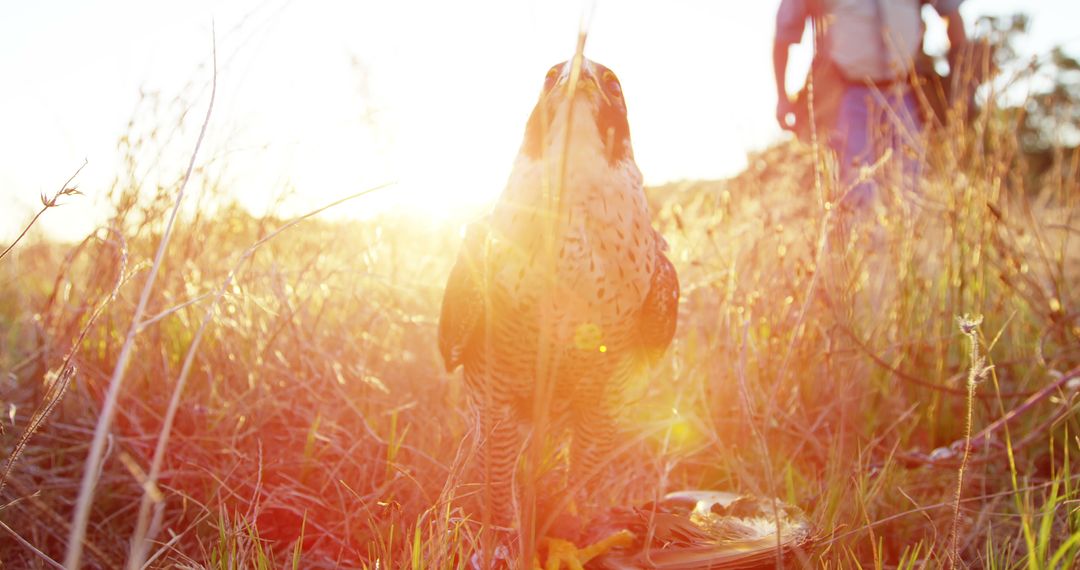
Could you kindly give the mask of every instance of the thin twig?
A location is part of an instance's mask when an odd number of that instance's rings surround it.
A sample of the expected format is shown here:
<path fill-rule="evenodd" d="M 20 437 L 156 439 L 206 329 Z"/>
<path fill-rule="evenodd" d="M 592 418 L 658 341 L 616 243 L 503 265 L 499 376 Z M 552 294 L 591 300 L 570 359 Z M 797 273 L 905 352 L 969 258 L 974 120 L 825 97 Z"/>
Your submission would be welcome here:
<path fill-rule="evenodd" d="M 152 317 L 149 317 L 140 323 L 140 331 L 167 317 L 178 312 L 183 309 L 189 306 L 200 302 L 212 294 L 207 292 L 186 301 L 163 311 Z"/>
<path fill-rule="evenodd" d="M 84 158 L 84 162 L 76 171 L 61 187 L 52 198 L 47 198 L 42 194 L 41 199 L 43 206 L 32 219 L 19 235 L 0 255 L 0 259 L 6 256 L 27 233 L 36 222 L 48 209 L 59 206 L 56 200 L 62 196 L 82 194 L 76 188 L 69 185 L 89 162 Z"/>
<path fill-rule="evenodd" d="M 966 401 L 966 412 L 964 432 L 964 445 L 961 463 L 958 469 L 953 516 L 949 539 L 949 545 L 946 559 L 950 569 L 962 564 L 959 548 L 959 533 L 961 501 L 962 497 L 964 478 L 971 450 L 971 435 L 973 419 L 974 395 L 978 383 L 985 378 L 990 369 L 985 363 L 985 359 L 980 353 L 980 347 L 977 327 L 982 321 L 982 316 L 970 318 L 966 316 L 957 318 L 958 323 L 964 335 L 970 340 L 970 367 L 967 382 L 968 397 Z"/>
<path fill-rule="evenodd" d="M 38 549 L 3 522 L 0 520 L 0 528 L 7 532 L 18 542 L 37 556 L 44 562 L 50 566 L 62 570 L 64 569 L 64 567 L 40 550 Z"/>
<path fill-rule="evenodd" d="M 154 538 L 160 525 L 163 504 L 158 497 L 156 483 L 159 477 L 181 397 L 207 326 L 212 320 L 218 305 L 245 263 L 259 247 L 301 222 L 350 200 L 358 198 L 389 186 L 384 184 L 342 198 L 294 219 L 257 241 L 242 253 L 216 292 L 188 349 L 178 378 L 175 384 L 149 471 L 142 485 L 144 491 L 140 504 L 139 515 L 132 537 L 128 568 L 140 569 L 146 557 L 150 543 Z M 149 520 L 151 508 L 155 503 L 161 506 L 153 513 L 153 523 Z"/>
<path fill-rule="evenodd" d="M 48 388 L 42 402 L 33 413 L 29 422 L 11 452 L 0 478 L 0 492 L 2 492 L 16 462 L 32 437 L 48 417 L 59 402 L 77 371 L 77 367 L 72 362 L 84 339 L 105 309 L 116 297 L 125 280 L 128 256 L 126 244 L 118 231 L 110 229 L 120 242 L 120 264 L 113 287 L 108 295 L 99 302 L 82 328 L 66 354 L 55 378 Z"/>
<path fill-rule="evenodd" d="M 97 475 L 102 466 L 105 443 L 115 415 L 118 398 L 132 354 L 138 332 L 166 250 L 185 194 L 186 187 L 191 177 L 198 152 L 205 136 L 214 105 L 217 81 L 216 37 L 212 29 L 213 74 L 210 101 L 194 149 L 148 275 L 132 318 L 130 326 L 111 378 L 102 411 L 95 428 L 94 436 L 84 469 L 68 544 L 64 566 L 73 570 L 79 567 L 84 539 L 97 482 Z"/>

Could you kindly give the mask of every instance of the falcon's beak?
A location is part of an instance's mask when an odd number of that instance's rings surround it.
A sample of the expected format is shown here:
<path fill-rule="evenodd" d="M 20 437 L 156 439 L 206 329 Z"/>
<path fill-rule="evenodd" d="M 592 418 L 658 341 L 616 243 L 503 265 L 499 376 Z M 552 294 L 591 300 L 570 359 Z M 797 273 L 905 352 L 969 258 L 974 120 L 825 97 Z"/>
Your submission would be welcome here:
<path fill-rule="evenodd" d="M 591 63 L 586 60 L 581 70 L 581 75 L 578 88 L 588 95 L 594 97 L 598 95 L 605 105 L 610 105 L 611 103 L 600 83 Z"/>
<path fill-rule="evenodd" d="M 611 105 L 611 101 L 604 91 L 596 75 L 591 68 L 591 64 L 586 60 L 580 72 L 578 80 L 574 82 L 570 71 L 565 72 L 558 80 L 554 89 L 552 89 L 552 93 L 560 92 L 565 94 L 567 99 L 571 99 L 579 92 L 591 97 L 597 97 L 606 105 Z"/>

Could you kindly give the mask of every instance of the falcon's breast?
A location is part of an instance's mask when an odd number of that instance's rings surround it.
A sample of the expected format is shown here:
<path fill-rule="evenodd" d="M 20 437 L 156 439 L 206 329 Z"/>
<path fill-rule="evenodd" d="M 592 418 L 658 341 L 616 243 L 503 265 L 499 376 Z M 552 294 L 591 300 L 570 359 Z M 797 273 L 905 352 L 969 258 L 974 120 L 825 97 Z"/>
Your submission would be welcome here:
<path fill-rule="evenodd" d="M 439 326 L 439 345 L 448 370 L 475 362 L 481 347 L 485 326 L 491 327 L 494 362 L 526 362 L 537 353 L 536 325 L 543 311 L 553 319 L 555 348 L 572 356 L 585 352 L 596 355 L 580 362 L 599 362 L 617 355 L 640 356 L 654 362 L 670 344 L 675 330 L 679 289 L 675 268 L 664 254 L 665 243 L 652 227 L 640 172 L 634 161 L 621 83 L 609 68 L 582 58 L 577 66 L 571 60 L 550 68 L 541 95 L 526 125 L 524 140 L 504 191 L 489 218 L 470 226 L 447 283 Z M 499 371 L 518 370 L 507 365 Z M 522 364 L 520 374 L 530 374 Z"/>

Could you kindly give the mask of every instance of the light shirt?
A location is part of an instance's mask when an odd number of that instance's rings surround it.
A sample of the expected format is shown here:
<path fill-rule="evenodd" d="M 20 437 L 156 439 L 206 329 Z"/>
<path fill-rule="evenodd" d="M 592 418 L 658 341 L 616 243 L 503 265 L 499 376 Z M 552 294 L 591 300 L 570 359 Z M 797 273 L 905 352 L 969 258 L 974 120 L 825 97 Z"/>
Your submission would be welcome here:
<path fill-rule="evenodd" d="M 921 46 L 924 29 L 920 11 L 924 4 L 929 4 L 943 17 L 956 12 L 963 0 L 818 0 L 824 12 L 823 46 L 819 46 L 850 80 L 888 81 L 900 78 L 908 73 Z M 786 45 L 797 43 L 801 40 L 810 11 L 808 5 L 811 0 L 782 0 L 777 15 L 776 40 Z"/>

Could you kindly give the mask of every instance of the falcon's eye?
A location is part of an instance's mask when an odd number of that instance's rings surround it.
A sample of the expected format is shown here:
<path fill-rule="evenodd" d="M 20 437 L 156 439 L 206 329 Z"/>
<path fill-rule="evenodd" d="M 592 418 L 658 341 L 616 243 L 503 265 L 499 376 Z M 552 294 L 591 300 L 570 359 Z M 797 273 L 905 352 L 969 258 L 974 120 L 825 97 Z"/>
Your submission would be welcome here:
<path fill-rule="evenodd" d="M 557 67 L 549 70 L 546 76 L 544 86 L 544 92 L 549 91 L 554 85 L 558 77 L 559 72 Z"/>
<path fill-rule="evenodd" d="M 622 94 L 621 85 L 614 73 L 607 69 L 603 74 L 602 81 L 603 79 L 603 86 L 606 92 L 612 95 L 621 97 Z"/>

